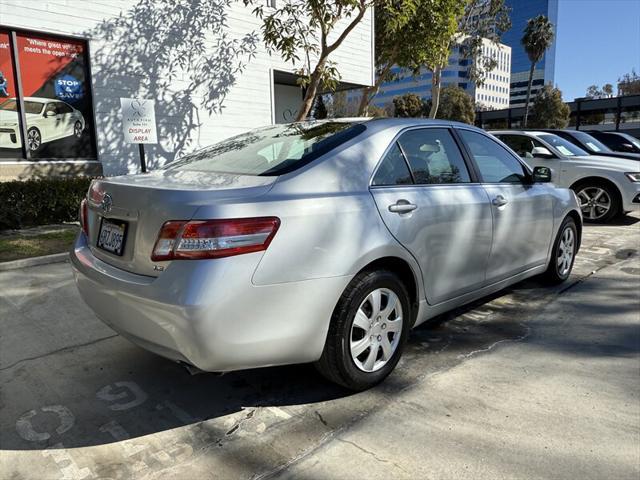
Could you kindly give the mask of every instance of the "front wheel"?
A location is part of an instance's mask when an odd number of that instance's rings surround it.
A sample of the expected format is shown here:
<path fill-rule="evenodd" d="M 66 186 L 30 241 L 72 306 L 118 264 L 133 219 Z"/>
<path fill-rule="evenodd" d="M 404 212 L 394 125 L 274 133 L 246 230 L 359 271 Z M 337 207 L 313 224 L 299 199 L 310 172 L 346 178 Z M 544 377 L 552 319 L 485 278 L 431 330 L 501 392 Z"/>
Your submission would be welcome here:
<path fill-rule="evenodd" d="M 410 299 L 405 286 L 394 273 L 384 270 L 359 273 L 351 282 L 341 297 L 332 316 L 330 327 L 322 356 L 316 364 L 317 369 L 329 380 L 356 391 L 367 389 L 380 382 L 391 373 L 400 359 L 410 327 L 411 313 Z"/>
<path fill-rule="evenodd" d="M 583 216 L 585 222 L 593 223 L 598 222 L 605 223 L 611 220 L 617 215 L 620 210 L 620 202 L 617 193 L 613 187 L 606 183 L 594 182 L 589 182 L 580 184 L 573 188 L 576 193 Z"/>
<path fill-rule="evenodd" d="M 27 130 L 27 145 L 29 150 L 34 153 L 40 150 L 42 144 L 42 140 L 40 131 L 37 128 L 33 127 Z"/>
<path fill-rule="evenodd" d="M 558 284 L 567 280 L 572 270 L 578 245 L 578 232 L 575 220 L 568 216 L 562 223 L 555 240 L 551 258 L 547 270 L 544 275 L 546 282 L 552 284 Z"/>

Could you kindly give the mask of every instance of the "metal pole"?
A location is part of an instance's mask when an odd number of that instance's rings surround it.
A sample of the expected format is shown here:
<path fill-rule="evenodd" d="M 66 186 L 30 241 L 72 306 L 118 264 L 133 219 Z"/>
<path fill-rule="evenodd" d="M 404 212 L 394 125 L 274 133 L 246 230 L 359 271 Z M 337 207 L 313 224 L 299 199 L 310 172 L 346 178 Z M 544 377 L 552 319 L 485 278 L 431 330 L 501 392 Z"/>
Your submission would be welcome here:
<path fill-rule="evenodd" d="M 142 173 L 146 173 L 147 171 L 145 155 L 144 144 L 138 144 L 139 146 L 139 153 L 140 157 L 141 171 Z"/>
<path fill-rule="evenodd" d="M 17 43 L 17 36 L 15 31 L 11 31 L 9 37 L 12 65 L 14 76 L 15 87 L 18 115 L 18 124 L 22 141 L 21 150 L 22 148 L 22 156 L 27 160 L 31 160 L 31 152 L 28 146 L 27 132 L 28 128 L 26 120 L 24 101 L 24 93 L 22 90 L 22 83 L 20 65 Z"/>

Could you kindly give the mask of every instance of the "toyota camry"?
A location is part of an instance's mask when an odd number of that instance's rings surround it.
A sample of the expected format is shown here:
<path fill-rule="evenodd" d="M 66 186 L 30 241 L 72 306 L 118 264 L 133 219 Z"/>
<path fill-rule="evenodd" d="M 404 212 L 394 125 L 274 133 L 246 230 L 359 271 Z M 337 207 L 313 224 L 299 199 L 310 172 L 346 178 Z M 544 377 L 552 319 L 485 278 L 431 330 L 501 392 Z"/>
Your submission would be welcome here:
<path fill-rule="evenodd" d="M 81 231 L 71 253 L 76 282 L 82 297 L 102 321 L 136 344 L 165 357 L 205 371 L 224 372 L 257 367 L 313 362 L 328 379 L 354 390 L 365 389 L 383 380 L 397 365 L 411 328 L 437 315 L 537 274 L 553 284 L 568 279 L 581 240 L 582 217 L 574 192 L 552 186 L 550 169 L 543 166 L 531 170 L 511 149 L 476 127 L 449 122 L 412 119 L 348 119 L 276 125 L 254 130 L 177 159 L 166 170 L 94 180 L 81 207 Z"/>

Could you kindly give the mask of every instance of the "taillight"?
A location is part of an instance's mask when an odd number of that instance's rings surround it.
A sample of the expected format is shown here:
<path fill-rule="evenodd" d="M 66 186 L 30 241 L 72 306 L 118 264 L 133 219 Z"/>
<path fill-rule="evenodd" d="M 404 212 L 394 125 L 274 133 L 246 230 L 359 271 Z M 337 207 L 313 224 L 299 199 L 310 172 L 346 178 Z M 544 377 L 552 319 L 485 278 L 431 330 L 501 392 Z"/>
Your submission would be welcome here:
<path fill-rule="evenodd" d="M 80 222 L 81 228 L 87 237 L 89 236 L 88 217 L 88 203 L 86 198 L 83 198 L 80 205 Z"/>
<path fill-rule="evenodd" d="M 216 220 L 170 221 L 165 223 L 160 231 L 151 256 L 152 261 L 160 261 L 176 259 L 195 259 L 218 258 L 266 250 L 277 231 L 281 221 L 276 217 L 260 217 L 258 218 L 248 218 Z"/>
<path fill-rule="evenodd" d="M 100 189 L 99 183 L 94 180 L 91 182 L 88 194 L 89 199 L 93 205 L 99 205 L 102 203 L 104 196 L 104 190 Z"/>

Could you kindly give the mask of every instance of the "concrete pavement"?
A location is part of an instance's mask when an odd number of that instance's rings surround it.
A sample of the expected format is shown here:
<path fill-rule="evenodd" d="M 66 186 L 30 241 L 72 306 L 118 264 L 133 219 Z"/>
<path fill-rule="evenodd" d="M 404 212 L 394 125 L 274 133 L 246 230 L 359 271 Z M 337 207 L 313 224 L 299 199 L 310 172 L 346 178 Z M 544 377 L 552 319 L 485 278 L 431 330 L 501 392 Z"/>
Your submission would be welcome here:
<path fill-rule="evenodd" d="M 397 372 L 376 389 L 353 395 L 325 382 L 307 365 L 239 372 L 219 377 L 208 375 L 188 376 L 182 368 L 133 346 L 96 320 L 77 295 L 66 263 L 0 273 L 0 471 L 5 479 L 235 478 L 637 478 L 640 473 L 640 261 L 640 224 L 637 217 L 628 217 L 617 226 L 586 226 L 583 247 L 570 282 L 550 290 L 531 280 L 415 330 Z"/>

